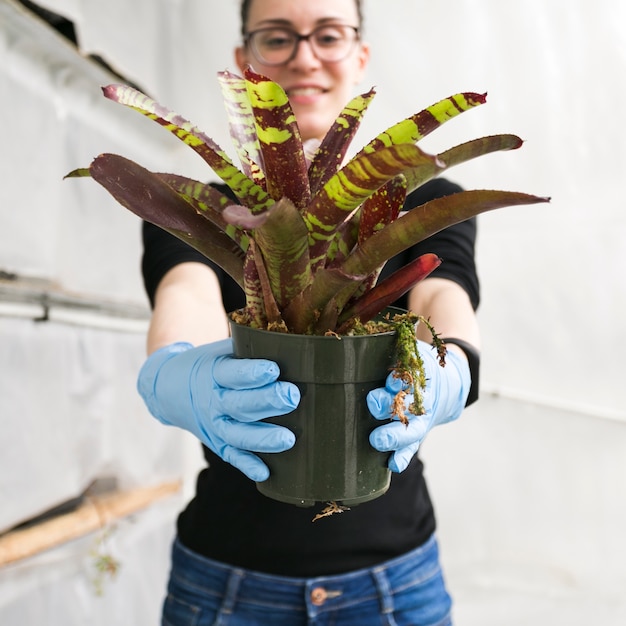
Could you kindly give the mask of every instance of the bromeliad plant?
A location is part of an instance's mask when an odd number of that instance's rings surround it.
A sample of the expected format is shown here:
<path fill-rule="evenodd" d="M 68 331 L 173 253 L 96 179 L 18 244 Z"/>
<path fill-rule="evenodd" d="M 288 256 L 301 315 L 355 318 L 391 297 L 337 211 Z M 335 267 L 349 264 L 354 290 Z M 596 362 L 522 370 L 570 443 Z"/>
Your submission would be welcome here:
<path fill-rule="evenodd" d="M 540 202 L 547 199 L 521 193 L 485 190 L 456 193 L 401 213 L 407 194 L 451 166 L 491 152 L 518 148 L 523 143 L 516 135 L 504 134 L 472 140 L 435 155 L 425 153 L 415 143 L 454 116 L 485 102 L 485 95 L 464 92 L 443 100 L 382 132 L 345 164 L 346 152 L 375 90 L 354 98 L 344 109 L 319 146 L 303 145 L 295 117 L 282 87 L 248 68 L 242 77 L 223 71 L 219 76 L 234 142 L 241 164 L 240 170 L 217 144 L 189 122 L 131 87 L 111 84 L 103 89 L 105 96 L 130 107 L 158 122 L 197 152 L 233 192 L 236 202 L 211 185 L 171 173 L 154 173 L 119 155 L 102 153 L 88 168 L 75 170 L 67 176 L 91 176 L 129 210 L 186 241 L 225 270 L 245 290 L 246 304 L 236 320 L 254 327 L 304 334 L 350 333 L 357 324 L 367 322 L 436 268 L 442 261 L 428 253 L 376 285 L 381 269 L 389 258 L 447 226 L 495 208 Z"/>

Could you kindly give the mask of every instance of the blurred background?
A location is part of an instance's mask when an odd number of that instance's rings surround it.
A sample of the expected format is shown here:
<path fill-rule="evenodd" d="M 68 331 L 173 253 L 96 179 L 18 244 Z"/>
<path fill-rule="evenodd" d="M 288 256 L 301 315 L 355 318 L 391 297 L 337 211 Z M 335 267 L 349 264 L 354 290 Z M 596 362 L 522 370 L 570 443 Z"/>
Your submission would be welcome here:
<path fill-rule="evenodd" d="M 479 217 L 478 265 L 482 283 L 480 319 L 483 336 L 481 399 L 456 424 L 434 431 L 421 449 L 438 516 L 443 557 L 459 626 L 626 624 L 626 403 L 621 395 L 626 341 L 626 209 L 621 191 L 626 161 L 620 110 L 626 98 L 626 4 L 615 1 L 466 0 L 444 3 L 409 0 L 366 0 L 365 37 L 373 47 L 372 64 L 359 92 L 376 85 L 377 93 L 354 143 L 356 148 L 392 124 L 459 90 L 488 92 L 488 103 L 451 121 L 420 145 L 436 152 L 478 136 L 511 131 L 526 140 L 521 150 L 487 156 L 446 173 L 466 188 L 499 188 L 552 196 L 551 204 L 505 209 Z M 124 78 L 194 122 L 231 153 L 216 72 L 235 68 L 231 50 L 239 43 L 237 0 L 42 0 L 38 3 L 0 0 L 0 313 L 0 623 L 6 626 L 31 624 L 139 626 L 158 623 L 176 514 L 190 495 L 200 458 L 198 443 L 151 420 L 135 391 L 136 374 L 143 361 L 148 308 L 140 278 L 140 223 L 90 180 L 61 180 L 72 169 L 86 166 L 100 152 L 118 152 L 150 168 L 212 180 L 213 175 L 198 157 L 154 123 L 103 98 L 99 86 Z"/>

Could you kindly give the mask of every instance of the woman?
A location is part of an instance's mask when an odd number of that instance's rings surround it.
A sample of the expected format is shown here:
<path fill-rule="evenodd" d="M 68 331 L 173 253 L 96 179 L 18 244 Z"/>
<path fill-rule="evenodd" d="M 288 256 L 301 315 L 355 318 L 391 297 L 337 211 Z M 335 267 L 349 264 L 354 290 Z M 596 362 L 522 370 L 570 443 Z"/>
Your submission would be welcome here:
<path fill-rule="evenodd" d="M 153 415 L 163 422 L 185 428 L 201 439 L 208 465 L 199 475 L 196 495 L 180 516 L 163 624 L 297 625 L 304 624 L 365 625 L 450 625 L 450 601 L 439 566 L 434 516 L 416 449 L 432 426 L 457 418 L 468 400 L 475 400 L 478 330 L 474 311 L 478 304 L 478 285 L 474 263 L 475 221 L 471 220 L 448 229 L 387 263 L 385 275 L 425 251 L 438 253 L 446 262 L 395 304 L 423 313 L 449 342 L 448 366 L 440 368 L 427 345 L 421 344 L 430 381 L 424 417 L 411 416 L 409 427 L 387 420 L 396 382 L 390 377 L 386 388 L 369 393 L 368 408 L 385 423 L 373 431 L 370 442 L 377 449 L 390 452 L 389 466 L 394 473 L 389 491 L 382 497 L 313 524 L 311 510 L 276 502 L 258 493 L 253 481 L 266 480 L 270 471 L 254 452 L 280 452 L 292 447 L 296 439 L 289 430 L 257 420 L 292 411 L 300 400 L 297 386 L 277 380 L 279 368 L 270 361 L 233 359 L 225 312 L 243 306 L 243 293 L 226 274 L 193 250 L 152 225 L 144 224 L 144 280 L 154 310 L 148 337 L 149 356 L 140 373 L 138 387 Z M 234 52 L 239 68 L 251 65 L 286 89 L 304 140 L 322 138 L 350 97 L 366 68 L 371 50 L 361 39 L 361 5 L 357 0 L 244 0 L 241 9 L 243 44 Z M 412 193 L 410 207 L 459 190 L 456 185 L 438 178 Z"/>

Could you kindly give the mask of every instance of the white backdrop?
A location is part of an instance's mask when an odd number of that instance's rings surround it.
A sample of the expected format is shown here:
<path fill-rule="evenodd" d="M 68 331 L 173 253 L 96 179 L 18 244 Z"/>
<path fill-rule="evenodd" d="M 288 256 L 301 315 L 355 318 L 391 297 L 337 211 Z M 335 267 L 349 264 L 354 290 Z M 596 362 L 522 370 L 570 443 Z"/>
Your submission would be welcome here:
<path fill-rule="evenodd" d="M 424 452 L 439 514 L 445 558 L 457 589 L 493 589 L 495 572 L 512 572 L 506 587 L 528 594 L 519 605 L 554 587 L 568 599 L 589 597 L 589 611 L 617 605 L 626 585 L 624 525 L 626 521 L 626 405 L 620 392 L 626 341 L 626 213 L 621 188 L 626 159 L 619 109 L 626 98 L 626 3 L 615 0 L 527 0 L 456 0 L 450 3 L 409 0 L 366 0 L 366 37 L 373 46 L 373 59 L 361 92 L 376 84 L 378 94 L 355 141 L 357 147 L 383 128 L 458 90 L 488 92 L 488 103 L 452 121 L 424 142 L 425 148 L 442 149 L 480 135 L 512 131 L 527 141 L 520 151 L 491 155 L 447 174 L 468 188 L 502 188 L 552 196 L 552 204 L 506 209 L 480 217 L 478 255 L 484 297 L 479 312 L 483 337 L 482 401 L 457 424 L 434 433 Z M 55 62 L 32 51 L 33 42 L 5 25 L 1 50 L 12 62 L 0 61 L 6 85 L 0 104 L 3 121 L 12 120 L 2 145 L 0 204 L 0 269 L 51 279 L 74 292 L 146 306 L 137 271 L 139 251 L 136 223 L 117 207 L 85 214 L 87 204 L 108 205 L 102 194 L 84 181 L 59 182 L 59 176 L 111 147 L 150 166 L 210 178 L 202 163 L 133 112 L 120 112 L 102 102 L 96 87 L 105 77 L 94 69 L 82 80 L 83 65 L 68 52 Z M 82 51 L 99 53 L 158 99 L 192 120 L 230 152 L 215 72 L 234 68 L 232 49 L 239 39 L 236 0 L 44 0 L 40 3 L 76 21 Z M 458 613 L 470 623 L 501 624 L 493 609 L 471 605 L 481 594 L 462 594 Z M 70 93 L 71 111 L 92 131 L 75 134 L 62 124 L 69 117 L 63 96 Z M 35 92 L 47 118 L 33 117 L 37 109 L 23 106 Z M 34 211 L 45 230 L 29 228 L 29 211 Z M 68 237 L 78 222 L 86 239 Z M 534 613 L 532 624 L 555 622 Z M 33 146 L 22 147 L 27 130 Z M 571 619 L 586 615 L 579 605 Z M 117 241 L 112 260 L 110 242 Z"/>

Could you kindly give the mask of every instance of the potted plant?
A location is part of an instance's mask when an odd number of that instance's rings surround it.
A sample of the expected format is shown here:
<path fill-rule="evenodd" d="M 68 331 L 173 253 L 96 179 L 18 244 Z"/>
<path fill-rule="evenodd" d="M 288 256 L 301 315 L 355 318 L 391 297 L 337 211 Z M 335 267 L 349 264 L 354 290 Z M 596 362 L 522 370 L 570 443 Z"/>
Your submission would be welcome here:
<path fill-rule="evenodd" d="M 339 501 L 348 506 L 382 495 L 390 484 L 385 456 L 369 447 L 368 434 L 377 425 L 366 409 L 365 396 L 369 390 L 382 385 L 391 368 L 415 384 L 417 405 L 412 409 L 419 413 L 421 362 L 416 346 L 414 327 L 420 316 L 410 313 L 393 316 L 381 312 L 441 263 L 435 255 L 426 254 L 377 285 L 378 275 L 388 259 L 439 230 L 488 210 L 543 201 L 547 199 L 521 193 L 489 190 L 465 191 L 429 202 L 413 210 L 401 213 L 407 194 L 451 166 L 491 152 L 518 148 L 523 142 L 513 134 L 496 135 L 469 141 L 436 155 L 424 153 L 415 143 L 457 114 L 485 102 L 485 94 L 463 93 L 447 98 L 388 128 L 345 163 L 347 150 L 375 90 L 351 99 L 319 146 L 304 145 L 284 89 L 248 68 L 243 77 L 221 71 L 219 79 L 241 168 L 236 167 L 225 152 L 194 125 L 131 87 L 111 84 L 103 89 L 106 97 L 133 108 L 158 122 L 197 152 L 232 191 L 236 201 L 209 184 L 175 174 L 151 172 L 118 154 L 100 154 L 88 168 L 74 170 L 68 176 L 91 176 L 129 210 L 186 241 L 225 270 L 245 290 L 246 307 L 231 314 L 231 328 L 236 356 L 269 358 L 278 362 L 283 378 L 299 385 L 303 397 L 297 410 L 278 420 L 296 432 L 296 446 L 280 455 L 261 455 L 271 469 L 270 479 L 257 485 L 264 494 L 293 504 L 310 505 L 317 501 Z M 445 348 L 431 328 L 443 365 Z"/>

